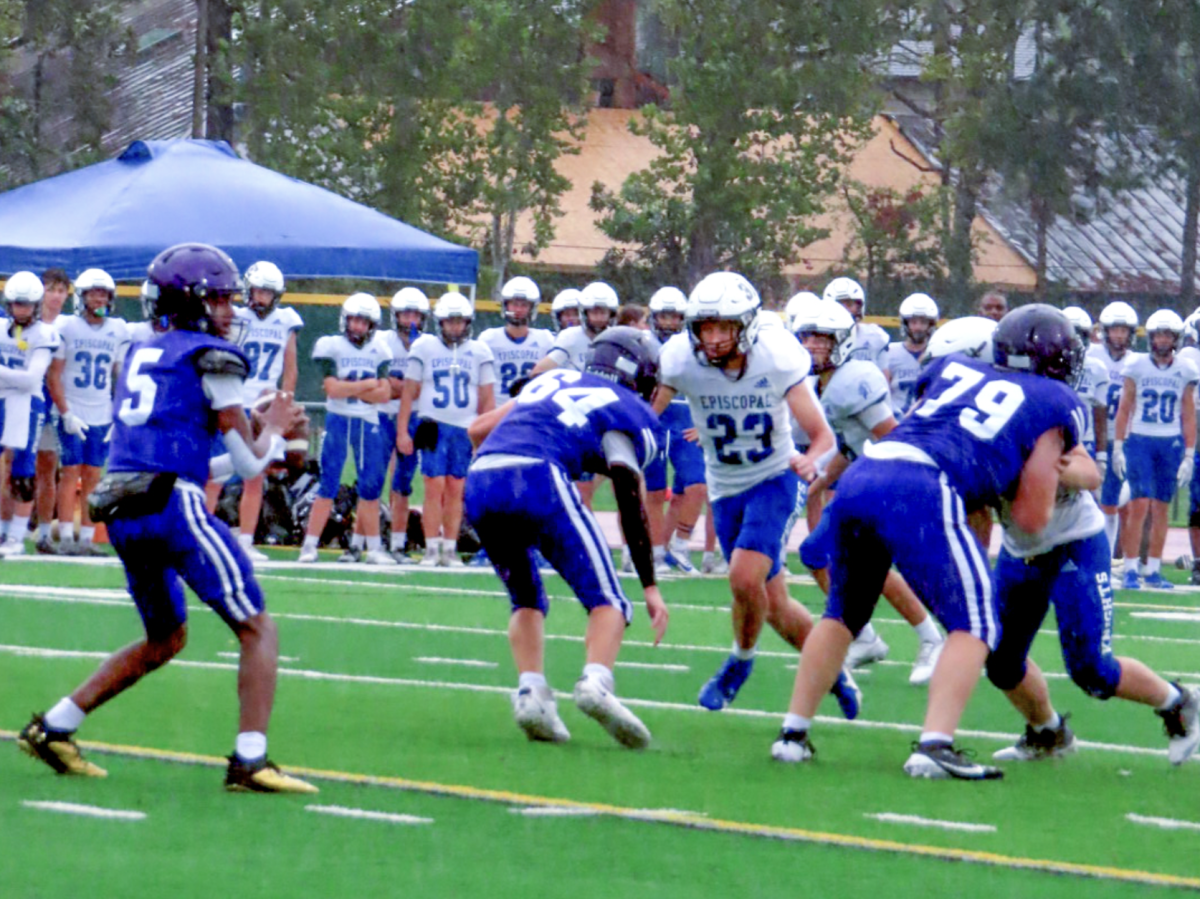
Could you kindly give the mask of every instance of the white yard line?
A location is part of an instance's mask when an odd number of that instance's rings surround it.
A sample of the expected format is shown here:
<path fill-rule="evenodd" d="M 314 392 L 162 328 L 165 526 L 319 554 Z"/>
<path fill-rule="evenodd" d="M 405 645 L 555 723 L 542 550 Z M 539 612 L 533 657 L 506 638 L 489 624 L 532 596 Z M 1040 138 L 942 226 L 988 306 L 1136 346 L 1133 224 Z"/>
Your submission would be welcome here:
<path fill-rule="evenodd" d="M 426 664 L 431 664 L 493 669 L 498 668 L 498 663 L 483 660 L 465 659 L 457 659 L 437 657 L 414 657 L 414 661 Z"/>
<path fill-rule="evenodd" d="M 53 801 L 22 800 L 22 806 L 32 809 L 112 820 L 133 821 L 143 820 L 147 817 L 146 813 L 140 811 L 113 809 L 69 802 Z"/>
<path fill-rule="evenodd" d="M 887 812 L 883 813 L 868 813 L 863 816 L 883 822 L 920 827 L 927 827 L 953 831 L 977 833 L 994 833 L 998 830 L 995 825 L 959 822 L 926 818 L 919 816 Z"/>
<path fill-rule="evenodd" d="M 617 660 L 616 667 L 621 668 L 649 670 L 658 670 L 674 672 L 686 672 L 690 671 L 689 665 L 662 663 L 648 663 L 624 661 Z"/>
<path fill-rule="evenodd" d="M 1124 817 L 1133 823 L 1171 830 L 1181 830 L 1200 831 L 1200 822 L 1194 822 L 1162 817 L 1144 816 L 1134 813 L 1129 813 Z"/>
<path fill-rule="evenodd" d="M 335 805 L 306 805 L 305 810 L 311 812 L 339 817 L 367 820 L 378 822 L 411 825 L 422 825 L 434 823 L 434 819 L 398 813 L 388 813 Z"/>

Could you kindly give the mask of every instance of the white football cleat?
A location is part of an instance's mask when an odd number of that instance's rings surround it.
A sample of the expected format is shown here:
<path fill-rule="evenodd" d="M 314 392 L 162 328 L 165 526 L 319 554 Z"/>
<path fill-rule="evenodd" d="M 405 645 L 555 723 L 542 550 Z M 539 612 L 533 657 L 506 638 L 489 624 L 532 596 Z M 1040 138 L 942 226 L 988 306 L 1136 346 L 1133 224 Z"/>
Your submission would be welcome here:
<path fill-rule="evenodd" d="M 537 741 L 561 743 L 569 741 L 570 733 L 557 713 L 556 702 L 552 692 L 548 686 L 520 688 L 512 697 L 514 719 L 530 741 Z"/>
<path fill-rule="evenodd" d="M 24 555 L 26 553 L 24 540 L 22 539 L 9 536 L 0 545 L 0 556 L 6 557 L 12 557 Z"/>
<path fill-rule="evenodd" d="M 258 550 L 252 545 L 242 545 L 241 547 L 249 560 L 254 564 L 266 562 L 270 560 L 266 554 Z"/>
<path fill-rule="evenodd" d="M 617 699 L 613 694 L 594 679 L 585 676 L 578 680 L 574 689 L 574 700 L 579 710 L 596 721 L 618 742 L 627 748 L 644 749 L 650 744 L 651 734 L 644 724 Z"/>
<path fill-rule="evenodd" d="M 380 547 L 379 549 L 369 550 L 364 553 L 362 557 L 362 561 L 367 564 L 382 566 L 395 566 L 398 564 L 394 557 Z"/>
<path fill-rule="evenodd" d="M 439 554 L 436 548 L 427 546 L 421 559 L 418 564 L 421 567 L 436 567 L 439 563 Z"/>
<path fill-rule="evenodd" d="M 318 548 L 313 547 L 311 548 L 302 548 L 297 561 L 305 564 L 318 562 Z"/>
<path fill-rule="evenodd" d="M 864 634 L 860 633 L 859 637 L 852 642 L 849 648 L 843 665 L 850 670 L 885 659 L 889 650 L 888 644 L 877 634 L 868 639 L 864 639 Z"/>
<path fill-rule="evenodd" d="M 914 685 L 923 685 L 929 682 L 945 645 L 945 639 L 938 642 L 922 641 L 909 678 L 909 684 Z"/>
<path fill-rule="evenodd" d="M 797 731 L 782 730 L 779 736 L 772 746 L 771 751 L 772 759 L 783 763 L 794 764 L 811 760 L 815 754 L 815 750 L 808 740 L 807 735 Z"/>

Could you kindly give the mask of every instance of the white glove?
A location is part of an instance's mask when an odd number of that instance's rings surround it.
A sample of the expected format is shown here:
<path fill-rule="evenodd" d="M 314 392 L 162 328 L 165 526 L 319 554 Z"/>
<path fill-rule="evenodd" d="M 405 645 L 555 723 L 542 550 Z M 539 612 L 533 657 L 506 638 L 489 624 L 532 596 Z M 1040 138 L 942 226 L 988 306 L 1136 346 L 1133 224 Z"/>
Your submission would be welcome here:
<path fill-rule="evenodd" d="M 1096 452 L 1095 461 L 1102 482 L 1104 481 L 1108 467 L 1108 454 L 1107 450 L 1102 450 Z"/>
<path fill-rule="evenodd" d="M 62 415 L 62 422 L 64 431 L 68 434 L 75 437 L 84 438 L 90 427 L 78 416 L 72 412 L 68 411 Z"/>
<path fill-rule="evenodd" d="M 1123 445 L 1123 441 L 1117 439 L 1114 443 L 1111 460 L 1111 464 L 1113 472 L 1118 479 L 1124 480 L 1126 472 L 1126 463 Z"/>
<path fill-rule="evenodd" d="M 1194 470 L 1194 449 L 1190 450 L 1186 450 L 1184 457 L 1177 474 L 1177 483 L 1181 487 L 1189 482 L 1192 478 Z"/>

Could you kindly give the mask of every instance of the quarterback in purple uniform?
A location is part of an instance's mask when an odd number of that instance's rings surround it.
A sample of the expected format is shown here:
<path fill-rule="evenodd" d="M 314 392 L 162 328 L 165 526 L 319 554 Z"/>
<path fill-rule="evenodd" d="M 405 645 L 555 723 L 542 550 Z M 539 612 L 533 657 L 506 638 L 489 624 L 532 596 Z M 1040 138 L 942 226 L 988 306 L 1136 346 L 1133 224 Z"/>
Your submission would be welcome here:
<path fill-rule="evenodd" d="M 282 772 L 266 758 L 266 733 L 274 696 L 279 641 L 248 558 L 226 526 L 205 510 L 204 486 L 210 475 L 209 448 L 217 431 L 223 434 L 228 455 L 213 460 L 213 469 L 230 468 L 246 479 L 257 476 L 273 458 L 282 458 L 284 435 L 303 424 L 304 414 L 289 398 L 280 397 L 265 410 L 262 433 L 255 439 L 242 407 L 242 384 L 250 369 L 245 355 L 225 340 L 242 287 L 238 269 L 224 252 L 204 244 L 181 244 L 159 253 L 148 270 L 156 317 L 168 323 L 165 332 L 146 343 L 133 344 L 125 358 L 114 399 L 115 414 L 109 472 L 91 496 L 93 517 L 108 524 L 109 535 L 126 571 L 128 589 L 144 622 L 145 638 L 115 652 L 82 684 L 43 715 L 35 715 L 17 739 L 20 748 L 62 774 L 104 777 L 107 772 L 83 758 L 72 736 L 86 715 L 168 662 L 184 648 L 187 634 L 184 582 L 229 626 L 239 640 L 239 734 L 224 778 L 227 791 L 316 793 L 316 787 Z"/>
<path fill-rule="evenodd" d="M 646 400 L 657 381 L 657 346 L 648 333 L 627 327 L 613 327 L 597 337 L 584 373 L 560 367 L 539 375 L 523 387 L 516 399 L 482 415 L 468 427 L 471 439 L 479 448 L 468 474 L 465 495 L 466 514 L 511 598 L 510 641 L 520 680 L 513 702 L 516 721 L 530 739 L 563 743 L 571 737 L 557 712 L 543 669 L 544 619 L 550 608 L 534 557 L 539 550 L 564 578 L 588 612 L 587 661 L 573 695 L 578 708 L 598 722 L 623 746 L 641 749 L 650 743 L 650 731 L 615 696 L 612 669 L 633 610 L 624 594 L 601 529 L 574 484 L 587 471 L 611 478 L 622 526 L 641 584 L 657 643 L 666 631 L 668 614 L 656 584 L 650 537 L 642 498 L 644 466 L 655 456 L 665 435 Z"/>

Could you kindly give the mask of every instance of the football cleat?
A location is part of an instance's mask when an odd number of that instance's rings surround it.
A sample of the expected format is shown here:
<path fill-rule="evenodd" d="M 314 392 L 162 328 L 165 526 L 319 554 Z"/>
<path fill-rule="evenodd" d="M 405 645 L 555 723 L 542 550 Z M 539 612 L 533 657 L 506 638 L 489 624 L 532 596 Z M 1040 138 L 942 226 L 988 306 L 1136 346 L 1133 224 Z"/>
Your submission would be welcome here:
<path fill-rule="evenodd" d="M 436 548 L 427 546 L 423 555 L 418 563 L 419 567 L 436 567 L 439 563 L 439 555 Z"/>
<path fill-rule="evenodd" d="M 357 563 L 361 561 L 362 555 L 362 551 L 354 547 L 350 547 L 345 549 L 337 559 L 338 563 Z"/>
<path fill-rule="evenodd" d="M 225 779 L 225 789 L 230 792 L 289 793 L 299 793 L 312 794 L 320 792 L 317 787 L 301 779 L 284 773 L 275 764 L 264 757 L 248 763 L 234 754 L 228 757 L 229 762 Z"/>
<path fill-rule="evenodd" d="M 1167 590 L 1173 590 L 1175 585 L 1164 577 L 1160 571 L 1156 571 L 1152 573 L 1145 575 L 1142 580 L 1143 587 L 1152 589 Z"/>
<path fill-rule="evenodd" d="M 584 676 L 578 680 L 574 689 L 574 700 L 579 710 L 599 723 L 621 745 L 633 749 L 644 749 L 650 744 L 651 734 L 644 724 L 609 691 L 593 678 Z"/>
<path fill-rule="evenodd" d="M 1182 570 L 1191 570 L 1194 566 L 1194 560 L 1192 556 L 1185 554 L 1176 558 L 1174 564 L 1177 569 Z"/>
<path fill-rule="evenodd" d="M 256 564 L 266 562 L 270 560 L 266 554 L 257 549 L 252 545 L 243 545 L 242 548 L 247 557 L 252 564 Z"/>
<path fill-rule="evenodd" d="M 316 547 L 309 548 L 302 548 L 297 561 L 305 564 L 318 562 L 318 551 Z"/>
<path fill-rule="evenodd" d="M 381 566 L 395 566 L 398 562 L 387 552 L 381 548 L 367 551 L 362 555 L 362 561 L 367 564 Z"/>
<path fill-rule="evenodd" d="M 23 539 L 16 538 L 9 536 L 0 545 L 0 557 L 13 557 L 25 555 L 26 551 Z"/>
<path fill-rule="evenodd" d="M 539 741 L 560 743 L 570 741 L 570 734 L 557 712 L 556 703 L 552 692 L 548 686 L 520 688 L 513 696 L 513 707 L 514 719 L 530 741 Z"/>
<path fill-rule="evenodd" d="M 701 573 L 708 575 L 723 576 L 728 575 L 729 570 L 728 562 L 722 556 L 718 555 L 710 556 L 706 553 L 701 566 Z"/>
<path fill-rule="evenodd" d="M 17 745 L 22 751 L 34 758 L 41 760 L 58 774 L 102 778 L 107 777 L 107 771 L 84 758 L 71 733 L 47 730 L 42 715 L 35 714 L 18 736 Z"/>
<path fill-rule="evenodd" d="M 786 763 L 798 763 L 811 760 L 816 753 L 805 732 L 783 729 L 778 738 L 773 744 L 771 750 L 772 759 Z"/>
<path fill-rule="evenodd" d="M 912 753 L 904 765 L 904 772 L 915 778 L 941 779 L 984 780 L 1002 779 L 1004 773 L 997 767 L 979 764 L 973 760 L 968 752 L 955 749 L 953 745 L 942 743 L 932 743 L 928 744 L 912 743 Z"/>
<path fill-rule="evenodd" d="M 57 555 L 59 551 L 53 542 L 48 538 L 39 538 L 35 544 L 35 549 L 38 554 L 49 555 Z"/>
<path fill-rule="evenodd" d="M 700 574 L 698 570 L 691 561 L 687 553 L 678 553 L 668 550 L 664 557 L 664 561 L 668 567 L 677 571 L 682 574 L 692 576 Z"/>
<path fill-rule="evenodd" d="M 1058 728 L 1038 730 L 1027 724 L 1024 733 L 1013 746 L 1003 748 L 993 754 L 993 759 L 1000 761 L 1036 761 L 1064 756 L 1076 751 L 1076 740 L 1074 734 L 1065 721 L 1070 716 L 1063 714 Z"/>
<path fill-rule="evenodd" d="M 931 641 L 922 641 L 909 678 L 909 684 L 914 685 L 924 685 L 930 681 L 945 644 L 944 639 L 935 643 Z"/>
<path fill-rule="evenodd" d="M 848 667 L 843 667 L 840 672 L 830 692 L 835 697 L 844 716 L 848 720 L 853 720 L 858 716 L 861 706 L 862 694 L 860 689 L 852 676 Z"/>
<path fill-rule="evenodd" d="M 698 701 L 701 706 L 712 711 L 719 711 L 732 702 L 752 671 L 754 662 L 753 658 L 742 660 L 730 655 L 715 675 L 707 681 L 700 691 Z"/>
<path fill-rule="evenodd" d="M 877 633 L 870 639 L 864 639 L 862 633 L 850 645 L 844 662 L 845 668 L 854 669 L 886 659 L 889 649 L 888 645 Z"/>
<path fill-rule="evenodd" d="M 83 556 L 96 558 L 105 557 L 109 555 L 102 547 L 92 542 L 88 542 L 79 544 L 79 550 L 78 554 Z"/>
<path fill-rule="evenodd" d="M 1123 575 L 1123 579 L 1122 588 L 1128 590 L 1137 590 L 1141 589 L 1141 582 L 1137 570 L 1126 570 Z"/>
<path fill-rule="evenodd" d="M 1168 758 L 1172 765 L 1180 765 L 1192 755 L 1200 744 L 1200 693 L 1193 689 L 1174 683 L 1181 695 L 1180 699 L 1172 708 L 1155 712 L 1163 721 L 1164 730 L 1169 739 Z"/>

